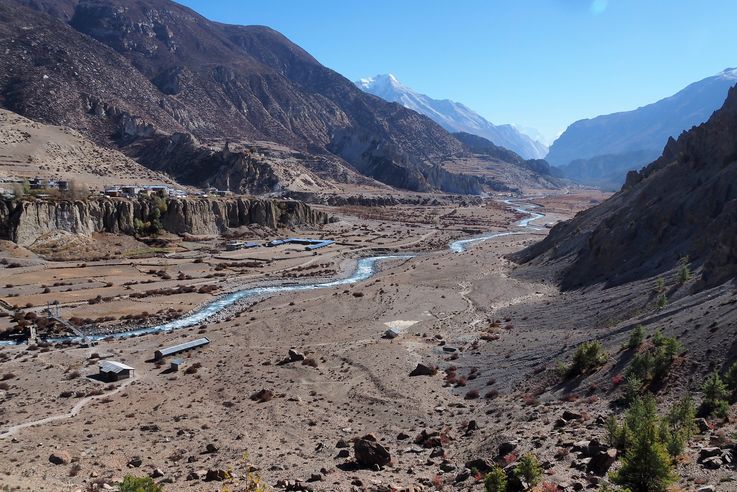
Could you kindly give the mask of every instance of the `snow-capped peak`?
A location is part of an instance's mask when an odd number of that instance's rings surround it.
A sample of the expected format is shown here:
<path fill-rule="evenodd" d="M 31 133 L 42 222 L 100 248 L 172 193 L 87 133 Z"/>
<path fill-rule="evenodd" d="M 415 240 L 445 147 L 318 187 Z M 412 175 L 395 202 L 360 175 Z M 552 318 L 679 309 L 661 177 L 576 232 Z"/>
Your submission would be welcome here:
<path fill-rule="evenodd" d="M 365 90 L 379 88 L 385 88 L 400 89 L 405 88 L 393 74 L 389 73 L 390 74 L 381 74 L 370 77 L 362 78 L 356 83 L 361 89 Z"/>
<path fill-rule="evenodd" d="M 724 78 L 733 79 L 737 79 L 737 68 L 728 68 L 724 70 L 718 75 Z"/>
<path fill-rule="evenodd" d="M 497 126 L 491 123 L 467 107 L 460 103 L 445 99 L 438 100 L 417 92 L 411 88 L 404 85 L 393 74 L 389 73 L 361 79 L 354 83 L 362 90 L 390 102 L 395 102 L 424 115 L 432 119 L 449 131 L 455 132 L 462 131 L 478 135 L 487 138 L 496 144 L 513 150 L 526 158 L 542 158 L 547 152 L 547 147 L 508 125 Z"/>

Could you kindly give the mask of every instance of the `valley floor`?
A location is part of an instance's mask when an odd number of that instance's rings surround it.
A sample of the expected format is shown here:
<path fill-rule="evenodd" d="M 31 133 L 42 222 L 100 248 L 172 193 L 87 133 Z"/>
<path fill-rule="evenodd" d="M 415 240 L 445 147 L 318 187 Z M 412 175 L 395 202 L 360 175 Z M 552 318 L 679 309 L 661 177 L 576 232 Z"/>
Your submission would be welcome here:
<path fill-rule="evenodd" d="M 221 490 L 223 482 L 203 480 L 208 471 L 231 471 L 229 490 L 241 490 L 250 469 L 272 486 L 287 479 L 290 490 L 388 490 L 483 489 L 476 476 L 464 477 L 464 463 L 495 458 L 502 442 L 515 453 L 534 452 L 546 468 L 546 480 L 576 491 L 597 481 L 572 450 L 576 441 L 605 438 L 601 420 L 611 413 L 611 379 L 624 355 L 616 354 L 595 380 L 562 388 L 552 375 L 556 360 L 564 360 L 581 340 L 601 337 L 614 355 L 634 318 L 670 329 L 680 325 L 689 296 L 678 298 L 654 320 L 647 301 L 648 283 L 625 290 L 560 293 L 552 283 L 524 278 L 504 256 L 543 236 L 548 224 L 569 217 L 599 197 L 566 195 L 535 199 L 547 216 L 536 223 L 541 230 L 484 241 L 456 254 L 446 244 L 471 230 L 507 230 L 520 214 L 501 206 L 348 208 L 328 210 L 342 220 L 329 225 L 321 234 L 338 238 L 337 244 L 313 255 L 295 247 L 231 253 L 213 252 L 216 244 L 180 243 L 170 256 L 120 261 L 47 261 L 6 244 L 5 258 L 23 265 L 0 270 L 3 300 L 38 312 L 54 297 L 70 317 L 155 313 L 166 306 L 187 311 L 228 290 L 288 276 L 295 281 L 333 277 L 349 270 L 360 254 L 415 252 L 416 257 L 385 262 L 378 274 L 365 282 L 281 295 L 249 303 L 203 325 L 168 333 L 100 342 L 96 347 L 30 350 L 23 347 L 0 347 L 0 377 L 6 380 L 0 395 L 0 482 L 8 490 L 93 490 L 93 484 L 111 484 L 125 475 L 160 474 L 166 490 Z M 353 439 L 372 433 L 391 453 L 392 463 L 378 471 L 353 466 Z M 714 436 L 700 435 L 680 467 L 684 488 L 731 478 L 733 470 L 704 471 L 693 456 L 699 444 L 714 444 Z M 185 369 L 174 373 L 152 361 L 155 349 L 203 336 L 209 337 L 210 345 L 184 354 Z M 135 367 L 134 379 L 106 385 L 86 377 L 97 372 L 98 355 Z M 219 286 L 215 293 L 153 293 L 134 300 L 124 292 L 165 289 L 192 282 Z M 722 289 L 710 298 L 717 317 L 730 321 L 734 289 Z M 418 363 L 440 366 L 435 376 L 408 376 Z M 310 360 L 282 363 L 291 348 Z M 422 431 L 437 432 L 437 442 L 415 439 Z M 70 283 L 51 292 L 44 293 L 39 284 Z M 53 453 L 72 460 L 56 466 L 48 460 Z M 250 398 L 261 389 L 271 393 L 261 403 Z M 390 326 L 401 332 L 395 339 L 381 337 Z M 565 409 L 577 416 L 560 425 L 559 420 Z M 735 482 L 723 482 L 719 490 L 737 490 Z M 80 287 L 88 278 L 95 284 L 89 292 Z M 451 366 L 455 367 L 455 378 L 443 378 Z M 237 266 L 246 260 L 263 266 Z M 98 295 L 110 300 L 88 303 Z M 18 426 L 41 420 L 40 425 Z"/>

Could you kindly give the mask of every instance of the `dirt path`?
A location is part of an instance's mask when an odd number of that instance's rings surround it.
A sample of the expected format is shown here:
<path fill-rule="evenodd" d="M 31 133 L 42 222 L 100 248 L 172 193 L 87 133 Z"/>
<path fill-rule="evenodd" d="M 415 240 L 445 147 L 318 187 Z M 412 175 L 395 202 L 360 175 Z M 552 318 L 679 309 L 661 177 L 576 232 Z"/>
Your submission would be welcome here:
<path fill-rule="evenodd" d="M 68 413 L 56 415 L 37 420 L 16 425 L 9 428 L 4 432 L 0 434 L 0 439 L 4 439 L 13 436 L 16 432 L 25 428 L 41 425 L 52 422 L 72 418 L 78 415 L 85 405 L 86 405 L 93 400 L 111 396 L 118 393 L 138 378 L 133 378 L 126 381 L 113 391 L 99 395 L 86 397 L 79 401 Z"/>

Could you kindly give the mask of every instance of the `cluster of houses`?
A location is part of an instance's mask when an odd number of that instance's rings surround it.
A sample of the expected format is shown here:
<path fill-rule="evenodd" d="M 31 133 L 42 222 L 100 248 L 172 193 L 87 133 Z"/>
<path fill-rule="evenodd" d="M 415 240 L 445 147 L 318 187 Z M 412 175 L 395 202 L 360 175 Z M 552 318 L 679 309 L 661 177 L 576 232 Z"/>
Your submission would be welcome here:
<path fill-rule="evenodd" d="M 135 198 L 141 195 L 151 196 L 155 195 L 173 198 L 191 196 L 229 196 L 233 194 L 230 190 L 220 190 L 211 187 L 206 190 L 198 191 L 193 193 L 166 185 L 128 185 L 118 184 L 103 188 L 102 194 L 109 197 L 116 197 Z M 70 181 L 51 179 L 37 176 L 31 179 L 8 177 L 0 178 L 0 191 L 6 198 L 13 198 L 18 191 L 10 189 L 3 189 L 2 184 L 26 187 L 30 190 L 36 192 L 34 195 L 40 198 L 47 196 L 38 192 L 58 191 L 62 192 L 70 190 L 72 186 Z"/>
<path fill-rule="evenodd" d="M 23 187 L 27 185 L 29 190 L 39 191 L 40 190 L 51 190 L 66 191 L 70 189 L 70 182 L 66 180 L 57 180 L 38 177 L 27 179 L 8 177 L 0 178 L 0 184 L 15 185 L 13 186 Z M 8 190 L 4 190 L 4 195 L 9 196 L 13 196 L 15 192 Z"/>
<path fill-rule="evenodd" d="M 187 196 L 187 192 L 183 190 L 170 187 L 166 185 L 145 185 L 141 186 L 131 185 L 116 185 L 114 186 L 106 187 L 103 192 L 104 196 L 115 197 L 119 197 L 134 198 L 142 194 L 147 195 L 156 195 L 172 197 L 182 197 Z"/>
<path fill-rule="evenodd" d="M 108 360 L 99 361 L 99 371 L 98 378 L 103 381 L 109 382 L 113 382 L 133 377 L 134 373 L 134 368 L 121 362 Z M 154 353 L 154 360 L 161 360 L 168 356 L 176 355 L 208 345 L 211 341 L 206 337 L 196 339 L 172 346 L 158 349 Z M 170 367 L 169 371 L 173 372 L 180 371 L 178 370 L 187 363 L 183 358 L 176 358 L 170 361 Z"/>
<path fill-rule="evenodd" d="M 284 239 L 275 239 L 262 244 L 266 247 L 274 247 L 289 244 L 305 245 L 305 250 L 310 251 L 322 248 L 334 244 L 334 240 L 324 239 L 290 238 Z M 249 249 L 259 247 L 259 244 L 252 242 L 233 240 L 228 242 L 224 245 L 227 251 L 233 251 L 243 249 Z"/>
<path fill-rule="evenodd" d="M 106 187 L 102 194 L 111 197 L 119 197 L 134 198 L 142 194 L 147 195 L 158 195 L 172 198 L 183 197 L 190 195 L 187 191 L 175 188 L 165 185 L 144 185 L 140 186 L 132 185 L 113 185 L 115 186 Z M 227 196 L 232 195 L 232 192 L 227 190 L 220 190 L 213 188 L 209 188 L 208 190 L 191 193 L 194 196 Z"/>

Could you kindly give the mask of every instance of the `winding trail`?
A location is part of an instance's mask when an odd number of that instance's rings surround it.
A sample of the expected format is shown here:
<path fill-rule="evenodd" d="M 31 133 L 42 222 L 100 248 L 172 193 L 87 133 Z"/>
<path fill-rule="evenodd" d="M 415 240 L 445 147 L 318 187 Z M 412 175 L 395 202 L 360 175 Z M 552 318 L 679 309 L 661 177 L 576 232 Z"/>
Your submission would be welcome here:
<path fill-rule="evenodd" d="M 23 423 L 12 426 L 2 433 L 0 433 L 0 439 L 4 439 L 13 436 L 16 432 L 25 428 L 41 425 L 52 422 L 72 418 L 78 415 L 84 407 L 90 402 L 94 400 L 109 397 L 118 393 L 124 389 L 138 378 L 131 378 L 123 383 L 114 390 L 103 394 L 86 397 L 81 400 L 72 408 L 70 412 L 56 415 L 33 421 Z"/>

